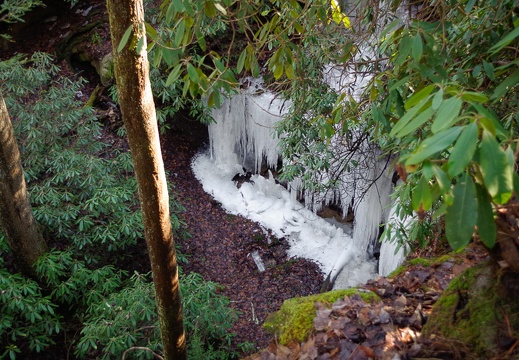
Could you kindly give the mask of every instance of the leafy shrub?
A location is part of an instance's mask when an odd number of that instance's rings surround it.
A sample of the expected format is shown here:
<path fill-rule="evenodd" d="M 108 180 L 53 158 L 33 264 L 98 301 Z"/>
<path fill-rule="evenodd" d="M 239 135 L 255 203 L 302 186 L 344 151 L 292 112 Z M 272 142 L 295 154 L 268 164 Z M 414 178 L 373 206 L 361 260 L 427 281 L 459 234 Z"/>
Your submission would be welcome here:
<path fill-rule="evenodd" d="M 5 268 L 0 268 L 0 344 L 4 345 L 0 352 L 0 357 L 14 359 L 21 351 L 17 345 L 21 342 L 26 343 L 31 351 L 40 352 L 49 345 L 54 343 L 52 336 L 61 330 L 60 316 L 55 313 L 57 305 L 53 303 L 50 296 L 44 296 L 38 284 L 33 280 L 26 278 L 19 274 L 11 274 Z"/>
<path fill-rule="evenodd" d="M 2 281 L 10 289 L 3 301 L 1 341 L 10 357 L 14 358 L 19 351 L 18 342 L 28 343 L 31 350 L 40 351 L 52 342 L 52 337 L 62 326 L 59 316 L 52 312 L 59 305 L 68 307 L 79 320 L 85 316 L 93 323 L 102 312 L 85 313 L 85 309 L 101 303 L 112 293 L 119 294 L 125 299 L 125 307 L 143 305 L 147 322 L 156 311 L 152 295 L 145 297 L 145 291 L 152 291 L 152 283 L 140 286 L 137 277 L 132 284 L 136 287 L 117 292 L 127 274 L 110 265 L 97 267 L 98 262 L 108 262 L 107 253 L 118 251 L 118 256 L 123 257 L 125 253 L 120 251 L 136 243 L 137 239 L 142 238 L 142 221 L 137 199 L 137 190 L 129 153 L 110 148 L 100 140 L 104 130 L 91 108 L 85 108 L 76 96 L 83 85 L 83 80 L 74 81 L 56 76 L 59 71 L 48 54 L 36 53 L 29 58 L 19 57 L 0 63 L 0 88 L 3 93 L 14 124 L 21 151 L 34 212 L 48 239 L 59 244 L 65 251 L 52 251 L 37 261 L 36 268 L 40 284 L 2 269 Z M 172 194 L 170 204 L 172 225 L 179 236 L 187 236 L 179 215 L 183 209 Z M 0 266 L 9 252 L 3 237 L 0 241 L 1 249 Z M 106 345 L 109 354 L 119 342 L 113 342 Z M 205 290 L 202 279 L 192 285 Z M 149 339 L 159 348 L 159 336 Z M 134 324 L 131 320 L 125 331 L 132 331 Z M 13 289 L 22 291 L 23 298 L 13 293 Z M 188 292 L 200 297 L 201 293 L 193 290 Z M 142 304 L 141 297 L 151 300 Z M 179 261 L 185 261 L 185 257 L 179 254 Z M 126 334 L 117 328 L 121 337 Z M 131 297 L 138 289 L 137 296 Z"/>
<path fill-rule="evenodd" d="M 121 287 L 122 279 L 127 276 L 125 271 L 120 271 L 109 265 L 94 269 L 88 268 L 84 262 L 79 260 L 75 259 L 70 251 L 60 251 L 54 250 L 39 258 L 36 264 L 36 270 L 40 283 L 44 284 L 46 288 L 50 289 L 50 296 L 53 301 L 62 305 L 67 305 L 77 311 L 87 307 L 91 303 L 99 301 Z"/>
<path fill-rule="evenodd" d="M 423 219 L 426 212 L 434 213 L 434 217 L 445 216 L 445 234 L 452 248 L 456 250 L 464 248 L 470 241 L 476 227 L 480 239 L 491 249 L 496 241 L 495 209 L 507 204 L 518 189 L 518 179 L 516 171 L 516 143 L 519 114 L 517 110 L 519 75 L 517 68 L 517 39 L 519 33 L 516 2 L 508 0 L 503 2 L 475 1 L 437 3 L 430 7 L 425 6 L 419 11 L 416 19 L 406 22 L 395 20 L 383 30 L 379 45 L 380 55 L 388 59 L 384 68 L 375 77 L 369 89 L 372 125 L 377 139 L 386 144 L 385 149 L 399 154 L 398 172 L 406 183 L 401 189 L 408 194 L 411 206 L 406 213 L 416 212 Z"/>
<path fill-rule="evenodd" d="M 84 325 L 75 352 L 80 358 L 93 357 L 104 359 L 119 359 L 124 351 L 132 349 L 125 354 L 127 359 L 153 359 L 153 352 L 157 353 L 161 351 L 160 334 L 154 298 L 154 287 L 148 276 L 135 273 L 128 282 L 125 288 L 95 303 L 91 303 L 86 313 Z M 193 359 L 224 359 L 229 357 L 229 346 L 234 336 L 228 332 L 237 314 L 229 306 L 229 299 L 217 294 L 218 284 L 204 281 L 199 274 L 193 273 L 182 277 L 181 288 L 184 317 L 189 349 L 193 350 L 189 357 Z"/>
<path fill-rule="evenodd" d="M 108 144 L 100 141 L 103 130 L 92 109 L 83 106 L 76 96 L 83 85 L 83 80 L 74 81 L 56 76 L 58 69 L 47 54 L 37 53 L 28 58 L 19 57 L 0 63 L 1 88 L 11 115 L 20 148 L 35 217 L 45 230 L 46 237 L 57 241 L 69 243 L 79 250 L 94 246 L 99 254 L 121 250 L 136 243 L 137 238 L 142 238 L 142 222 L 137 199 L 137 188 L 132 169 L 131 158 L 127 152 L 109 149 Z M 93 260 L 94 251 L 85 256 L 89 262 Z"/>

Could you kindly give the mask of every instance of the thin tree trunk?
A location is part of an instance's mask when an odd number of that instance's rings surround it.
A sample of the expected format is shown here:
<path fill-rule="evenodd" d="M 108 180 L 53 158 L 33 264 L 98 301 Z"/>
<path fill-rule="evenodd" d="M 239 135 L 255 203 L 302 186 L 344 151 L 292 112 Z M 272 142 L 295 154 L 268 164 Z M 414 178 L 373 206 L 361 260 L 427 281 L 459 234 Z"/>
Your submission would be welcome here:
<path fill-rule="evenodd" d="M 33 215 L 32 209 L 28 195 L 19 151 L 10 119 L 2 94 L 0 92 L 0 221 L 10 247 L 15 257 L 17 265 L 24 274 L 34 277 L 36 272 L 33 266 L 37 259 L 48 250 L 47 246 L 40 232 Z"/>
<path fill-rule="evenodd" d="M 156 299 L 165 359 L 170 360 L 182 360 L 187 358 L 179 287 L 177 263 L 171 227 L 166 179 L 161 153 L 158 128 L 149 75 L 149 66 L 147 58 L 145 42 L 139 54 L 134 47 L 138 39 L 144 36 L 144 14 L 142 0 L 107 0 L 114 57 L 114 67 L 121 111 L 126 129 L 139 190 L 140 201 L 143 215 L 144 229 L 153 275 L 156 293 Z M 132 36 L 122 51 L 118 53 L 117 49 L 123 35 L 130 26 L 132 26 Z"/>

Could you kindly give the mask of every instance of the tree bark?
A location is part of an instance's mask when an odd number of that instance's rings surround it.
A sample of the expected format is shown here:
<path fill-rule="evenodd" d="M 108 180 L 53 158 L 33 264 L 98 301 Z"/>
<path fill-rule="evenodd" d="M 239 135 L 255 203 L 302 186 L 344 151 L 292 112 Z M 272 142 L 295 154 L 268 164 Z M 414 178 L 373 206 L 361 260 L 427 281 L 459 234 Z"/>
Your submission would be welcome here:
<path fill-rule="evenodd" d="M 178 270 L 169 212 L 169 204 L 166 180 L 160 146 L 158 128 L 149 75 L 149 64 L 147 58 L 145 40 L 140 53 L 136 52 L 135 45 L 140 38 L 144 36 L 144 14 L 142 0 L 107 0 L 114 57 L 114 67 L 121 111 L 127 134 L 139 190 L 139 194 L 143 217 L 145 236 L 151 264 L 156 294 L 156 299 L 165 359 L 170 360 L 181 360 L 187 358 L 185 337 L 179 288 Z M 132 36 L 121 52 L 116 52 L 123 35 L 130 26 L 132 26 Z"/>
<path fill-rule="evenodd" d="M 20 155 L 13 128 L 2 94 L 0 92 L 0 221 L 9 245 L 16 260 L 16 264 L 25 275 L 35 277 L 35 270 L 33 266 L 37 259 L 48 250 L 47 245 L 38 229 L 37 223 L 34 218 L 26 186 Z"/>

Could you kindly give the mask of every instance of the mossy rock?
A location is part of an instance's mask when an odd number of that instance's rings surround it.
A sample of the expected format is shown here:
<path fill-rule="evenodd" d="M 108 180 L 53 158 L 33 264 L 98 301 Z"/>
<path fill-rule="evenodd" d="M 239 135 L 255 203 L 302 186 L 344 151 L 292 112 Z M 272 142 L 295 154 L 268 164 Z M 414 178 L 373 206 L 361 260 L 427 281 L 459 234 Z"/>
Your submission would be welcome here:
<path fill-rule="evenodd" d="M 454 254 L 448 254 L 439 257 L 433 258 L 415 258 L 407 261 L 389 274 L 388 278 L 394 278 L 406 271 L 410 266 L 422 265 L 423 267 L 435 266 L 439 265 L 445 262 L 456 258 Z"/>
<path fill-rule="evenodd" d="M 330 306 L 337 300 L 346 296 L 351 296 L 358 293 L 364 301 L 371 302 L 380 300 L 378 296 L 372 292 L 365 292 L 365 290 L 360 291 L 355 288 L 336 290 L 320 294 L 303 297 L 292 298 L 285 301 L 278 312 L 273 313 L 268 316 L 263 326 L 268 331 L 277 335 L 280 344 L 285 345 L 292 341 L 300 343 L 306 340 L 311 333 L 313 327 L 313 320 L 316 315 L 315 303 L 317 302 Z"/>
<path fill-rule="evenodd" d="M 475 267 L 468 269 L 453 280 L 434 306 L 428 320 L 423 329 L 423 334 L 426 338 L 434 335 L 444 339 L 446 344 L 451 340 L 454 347 L 464 343 L 469 350 L 482 358 L 491 358 L 503 351 L 497 348 L 498 340 L 501 336 L 499 332 L 505 319 L 513 331 L 517 333 L 519 324 L 514 317 L 508 314 L 516 314 L 519 307 L 519 301 L 508 296 L 503 297 L 501 281 L 491 263 L 485 262 Z"/>

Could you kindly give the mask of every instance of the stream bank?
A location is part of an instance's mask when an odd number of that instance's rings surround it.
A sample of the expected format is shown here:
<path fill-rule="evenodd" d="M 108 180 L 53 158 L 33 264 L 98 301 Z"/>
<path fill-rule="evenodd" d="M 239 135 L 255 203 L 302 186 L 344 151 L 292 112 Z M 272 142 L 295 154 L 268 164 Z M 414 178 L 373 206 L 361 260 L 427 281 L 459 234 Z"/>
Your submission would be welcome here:
<path fill-rule="evenodd" d="M 262 325 L 267 316 L 280 308 L 284 300 L 295 297 L 318 293 L 322 285 L 323 275 L 316 264 L 304 259 L 289 259 L 286 254 L 289 245 L 282 239 L 275 239 L 256 223 L 242 217 L 229 214 L 208 194 L 203 190 L 202 186 L 192 173 L 191 162 L 194 155 L 208 144 L 207 127 L 199 122 L 180 115 L 171 123 L 171 128 L 162 136 L 162 144 L 165 166 L 174 185 L 174 190 L 178 198 L 187 211 L 182 214 L 192 237 L 184 241 L 179 241 L 180 251 L 188 256 L 188 263 L 183 265 L 184 271 L 200 273 L 204 279 L 220 283 L 223 287 L 221 292 L 230 298 L 233 307 L 241 313 L 232 330 L 236 334 L 235 345 L 245 341 L 253 342 L 260 348 L 267 346 L 272 336 L 263 329 Z M 261 255 L 266 267 L 265 272 L 260 272 L 251 254 L 256 251 Z M 270 245 L 267 238 L 271 238 Z"/>

